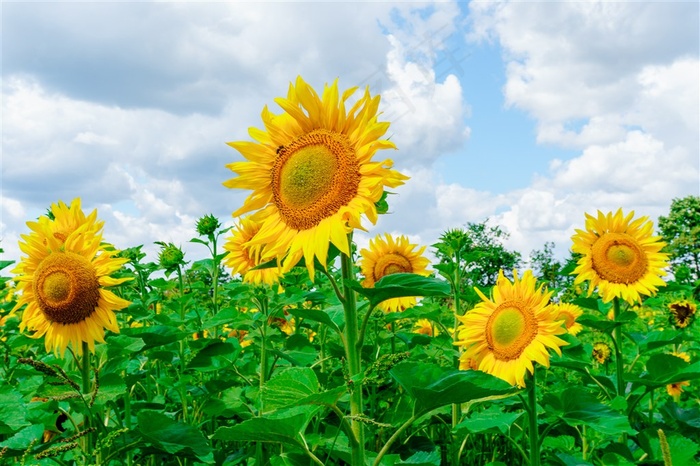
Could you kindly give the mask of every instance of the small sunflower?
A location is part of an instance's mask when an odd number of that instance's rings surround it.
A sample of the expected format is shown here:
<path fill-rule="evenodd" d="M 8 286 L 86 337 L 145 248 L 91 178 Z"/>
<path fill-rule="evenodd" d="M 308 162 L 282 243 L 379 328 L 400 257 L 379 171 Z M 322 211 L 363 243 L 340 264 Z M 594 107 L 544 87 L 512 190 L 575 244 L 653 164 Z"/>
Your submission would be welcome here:
<path fill-rule="evenodd" d="M 667 393 L 671 396 L 675 398 L 679 398 L 683 391 L 683 387 L 691 385 L 689 381 L 683 381 L 676 383 L 668 384 L 666 387 Z"/>
<path fill-rule="evenodd" d="M 315 259 L 325 266 L 330 242 L 346 255 L 350 255 L 347 234 L 356 228 L 363 229 L 360 217 L 364 216 L 374 224 L 378 214 L 375 204 L 381 199 L 386 187 L 394 188 L 403 184 L 407 177 L 392 169 L 393 162 L 389 159 L 379 162 L 371 160 L 379 149 L 396 149 L 394 143 L 381 138 L 389 128 L 389 122 L 378 122 L 379 96 L 371 97 L 369 90 L 346 111 L 346 103 L 357 88 L 353 88 L 339 94 L 337 80 L 330 86 L 326 85 L 321 97 L 299 76 L 295 85 L 290 84 L 287 97 L 274 100 L 285 112 L 277 115 L 264 108 L 262 114 L 265 130 L 250 128 L 249 133 L 256 142 L 241 141 L 228 143 L 245 157 L 245 161 L 233 162 L 226 166 L 238 176 L 223 183 L 227 187 L 253 190 L 241 207 L 233 213 L 234 217 L 254 211 L 254 221 L 261 223 L 260 230 L 250 244 L 267 244 L 264 259 L 287 256 L 282 263 L 285 272 L 303 257 L 313 280 Z"/>
<path fill-rule="evenodd" d="M 549 348 L 561 355 L 560 347 L 568 344 L 556 336 L 567 332 L 562 325 L 562 321 L 557 321 L 548 303 L 551 296 L 542 286 L 536 288 L 536 280 L 531 271 L 527 270 L 520 280 L 514 270 L 514 281 L 510 282 L 500 270 L 497 282 L 492 291 L 493 299 L 488 298 L 476 289 L 482 301 L 463 316 L 459 316 L 458 338 L 454 344 L 465 347 L 460 359 L 465 361 L 472 357 L 478 364 L 478 369 L 503 379 L 512 384 L 525 387 L 525 371 L 534 372 L 533 361 L 549 367 Z"/>
<path fill-rule="evenodd" d="M 607 343 L 603 342 L 596 342 L 593 347 L 592 356 L 597 362 L 602 364 L 607 363 L 610 359 L 612 353 L 612 349 Z"/>
<path fill-rule="evenodd" d="M 410 244 L 408 238 L 402 235 L 395 239 L 389 234 L 385 234 L 383 239 L 382 235 L 377 235 L 374 239 L 370 240 L 369 249 L 362 249 L 360 253 L 362 257 L 359 263 L 361 271 L 364 276 L 363 286 L 367 288 L 373 287 L 375 283 L 385 276 L 396 273 L 412 273 L 424 276 L 431 275 L 428 270 L 429 260 L 422 255 L 425 250 L 425 246 L 419 247 L 415 244 Z M 377 307 L 387 312 L 399 312 L 414 306 L 417 301 L 416 297 L 402 297 L 389 299 L 380 303 Z"/>
<path fill-rule="evenodd" d="M 248 242 L 257 234 L 260 229 L 260 224 L 254 221 L 248 216 L 240 219 L 238 225 L 233 228 L 233 232 L 224 245 L 224 249 L 228 251 L 228 253 L 224 260 L 225 265 L 231 268 L 233 274 L 239 273 L 243 276 L 243 281 L 247 283 L 272 285 L 279 282 L 280 277 L 280 269 L 276 267 L 265 268 L 253 270 L 253 268 L 260 265 L 266 261 L 262 259 L 263 253 L 265 249 L 265 245 L 252 245 Z"/>
<path fill-rule="evenodd" d="M 669 320 L 672 325 L 680 329 L 688 327 L 694 320 L 697 309 L 696 305 L 686 300 L 682 300 L 671 303 L 668 306 L 670 314 Z"/>
<path fill-rule="evenodd" d="M 18 247 L 26 254 L 13 271 L 17 275 L 15 279 L 22 294 L 13 311 L 25 306 L 19 330 L 30 329 L 32 338 L 44 337 L 46 350 L 63 355 L 69 343 L 78 354 L 82 354 L 82 342 L 87 343 L 89 350 L 94 352 L 95 341 L 104 342 L 104 328 L 118 333 L 119 329 L 114 312 L 128 306 L 129 302 L 117 296 L 106 288 L 126 282 L 128 278 L 115 279 L 109 276 L 126 263 L 127 259 L 113 257 L 119 251 L 109 250 L 101 243 L 103 222 L 97 220 L 97 214 L 94 210 L 89 216 L 85 216 L 80 207 L 80 199 L 75 199 L 68 208 L 63 202 L 51 205 L 52 219 L 43 215 L 37 222 L 26 222 L 32 232 L 28 235 L 23 235 Z"/>
<path fill-rule="evenodd" d="M 620 208 L 616 213 L 603 214 L 599 210 L 597 218 L 586 213 L 586 230 L 576 230 L 576 234 L 572 237 L 573 242 L 572 251 L 583 255 L 573 273 L 577 275 L 574 284 L 590 280 L 589 295 L 597 288 L 605 303 L 618 296 L 631 304 L 642 299 L 640 295 L 653 295 L 660 286 L 665 286 L 665 282 L 660 277 L 667 273 L 662 269 L 668 266 L 668 255 L 659 251 L 666 245 L 658 236 L 652 236 L 653 223 L 646 216 L 633 220 L 634 211 L 625 216 Z"/>
<path fill-rule="evenodd" d="M 439 330 L 435 324 L 428 319 L 418 319 L 414 326 L 413 333 L 426 335 L 428 336 L 435 337 L 440 334 Z"/>
<path fill-rule="evenodd" d="M 577 335 L 583 328 L 583 326 L 575 320 L 583 314 L 583 309 L 576 305 L 568 303 L 560 303 L 551 305 L 555 316 L 555 320 L 563 320 L 566 330 L 572 335 Z"/>

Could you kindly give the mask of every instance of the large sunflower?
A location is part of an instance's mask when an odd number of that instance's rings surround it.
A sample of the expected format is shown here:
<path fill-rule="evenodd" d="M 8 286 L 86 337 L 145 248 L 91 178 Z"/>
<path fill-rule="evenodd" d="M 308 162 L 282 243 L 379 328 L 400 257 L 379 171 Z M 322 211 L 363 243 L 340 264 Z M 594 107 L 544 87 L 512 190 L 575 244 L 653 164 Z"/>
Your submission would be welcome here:
<path fill-rule="evenodd" d="M 283 262 L 285 270 L 295 265 L 302 256 L 313 279 L 315 257 L 325 268 L 329 243 L 333 243 L 343 253 L 350 255 L 347 234 L 356 228 L 363 229 L 360 219 L 363 215 L 373 223 L 377 220 L 376 202 L 380 200 L 386 186 L 393 188 L 402 184 L 407 177 L 392 169 L 393 162 L 389 159 L 379 162 L 371 160 L 377 150 L 395 148 L 394 142 L 380 139 L 388 130 L 389 122 L 377 122 L 379 97 L 370 97 L 369 90 L 346 112 L 346 103 L 357 88 L 353 88 L 339 94 L 337 80 L 330 86 L 326 85 L 321 97 L 299 76 L 295 85 L 290 84 L 287 97 L 274 99 L 285 112 L 277 115 L 264 108 L 262 114 L 265 130 L 251 128 L 248 133 L 256 142 L 241 141 L 228 143 L 247 159 L 226 165 L 238 176 L 223 183 L 227 187 L 253 190 L 241 207 L 233 213 L 234 217 L 254 210 L 253 218 L 262 225 L 250 244 L 267 244 L 264 259 L 286 257 Z"/>
<path fill-rule="evenodd" d="M 459 316 L 458 338 L 454 344 L 465 347 L 460 359 L 464 362 L 473 359 L 479 370 L 492 374 L 512 384 L 524 387 L 526 370 L 534 374 L 533 361 L 549 367 L 548 347 L 561 354 L 560 347 L 568 343 L 555 336 L 566 333 L 561 321 L 556 320 L 552 307 L 548 305 L 551 294 L 541 287 L 536 288 L 536 280 L 531 271 L 527 270 L 520 280 L 514 270 L 514 282 L 505 278 L 502 270 L 492 292 L 493 298 L 489 299 L 476 289 L 482 301 L 463 316 Z"/>
<path fill-rule="evenodd" d="M 426 246 L 419 247 L 415 244 L 410 244 L 408 238 L 402 235 L 395 239 L 389 234 L 385 234 L 383 239 L 382 235 L 377 235 L 369 244 L 369 249 L 364 249 L 360 251 L 362 258 L 359 263 L 361 271 L 364 276 L 363 286 L 367 288 L 373 287 L 375 283 L 385 276 L 395 273 L 412 273 L 424 276 L 430 275 L 430 271 L 426 268 L 429 264 L 429 260 L 422 255 Z M 381 303 L 377 306 L 386 312 L 399 312 L 414 306 L 417 301 L 416 297 L 402 297 L 389 299 Z"/>
<path fill-rule="evenodd" d="M 573 242 L 572 251 L 583 255 L 573 273 L 577 275 L 574 283 L 578 284 L 586 280 L 590 281 L 589 296 L 596 286 L 605 303 L 616 297 L 620 297 L 631 304 L 642 299 L 640 295 L 653 295 L 660 286 L 665 286 L 665 282 L 660 277 L 667 273 L 662 269 L 668 266 L 668 255 L 659 251 L 666 245 L 658 236 L 652 236 L 653 223 L 646 216 L 633 220 L 634 211 L 625 216 L 619 208 L 615 215 L 611 212 L 604 214 L 599 210 L 597 218 L 586 213 L 586 230 L 576 230 L 576 234 L 572 237 Z"/>
<path fill-rule="evenodd" d="M 78 354 L 82 354 L 82 342 L 87 342 L 90 351 L 94 351 L 95 341 L 104 342 L 104 328 L 118 333 L 119 329 L 114 312 L 130 304 L 105 288 L 123 283 L 129 278 L 116 279 L 109 277 L 128 260 L 113 257 L 118 251 L 104 249 L 101 232 L 103 222 L 97 220 L 96 211 L 85 217 L 80 207 L 80 199 L 75 199 L 69 207 L 60 202 L 51 206 L 51 218 L 43 216 L 36 222 L 26 222 L 32 232 L 28 235 L 23 235 L 18 247 L 28 256 L 22 258 L 13 272 L 21 294 L 14 311 L 25 305 L 19 330 L 27 329 L 34 332 L 32 338 L 44 337 L 46 350 L 63 355 L 69 343 Z"/>
<path fill-rule="evenodd" d="M 270 285 L 278 282 L 280 277 L 280 269 L 275 267 L 252 270 L 255 267 L 261 265 L 264 261 L 261 260 L 263 250 L 265 249 L 265 245 L 251 245 L 247 242 L 256 235 L 260 228 L 260 224 L 255 222 L 248 216 L 240 219 L 238 225 L 234 227 L 233 234 L 229 237 L 224 245 L 224 249 L 229 251 L 224 261 L 225 265 L 231 268 L 233 274 L 241 274 L 244 282 L 257 284 L 264 283 Z"/>

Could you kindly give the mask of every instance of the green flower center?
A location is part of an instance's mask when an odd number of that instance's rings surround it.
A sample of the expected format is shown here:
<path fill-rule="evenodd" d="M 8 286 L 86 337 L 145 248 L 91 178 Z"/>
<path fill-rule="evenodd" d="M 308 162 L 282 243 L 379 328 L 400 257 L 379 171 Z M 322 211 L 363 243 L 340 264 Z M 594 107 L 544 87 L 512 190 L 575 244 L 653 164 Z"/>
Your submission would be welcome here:
<path fill-rule="evenodd" d="M 524 303 L 517 301 L 507 301 L 500 304 L 491 315 L 486 325 L 486 339 L 489 347 L 497 359 L 504 360 L 510 360 L 517 359 L 536 336 L 538 327 L 534 315 L 523 307 Z"/>
<path fill-rule="evenodd" d="M 38 305 L 48 320 L 63 324 L 74 324 L 83 321 L 93 313 L 98 305 L 100 296 L 99 292 L 100 286 L 93 266 L 84 256 L 70 252 L 55 252 L 46 257 L 39 265 L 34 275 L 33 289 Z"/>
<path fill-rule="evenodd" d="M 645 252 L 637 241 L 629 235 L 624 233 L 605 233 L 592 245 L 591 256 L 592 267 L 602 279 L 612 283 L 625 284 L 633 283 L 643 278 L 647 271 L 648 265 L 648 259 Z"/>
<path fill-rule="evenodd" d="M 324 130 L 314 130 L 299 137 L 289 144 L 278 149 L 278 155 L 271 171 L 271 184 L 274 202 L 286 224 L 297 230 L 304 230 L 315 227 L 324 219 L 334 214 L 342 207 L 348 204 L 357 194 L 361 176 L 353 148 L 345 135 Z"/>

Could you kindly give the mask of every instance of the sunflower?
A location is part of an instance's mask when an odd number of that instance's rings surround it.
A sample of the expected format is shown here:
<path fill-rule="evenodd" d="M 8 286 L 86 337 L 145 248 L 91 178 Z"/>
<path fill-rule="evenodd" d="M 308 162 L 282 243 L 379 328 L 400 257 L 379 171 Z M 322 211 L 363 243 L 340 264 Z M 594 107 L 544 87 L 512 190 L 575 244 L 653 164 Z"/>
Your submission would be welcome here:
<path fill-rule="evenodd" d="M 476 361 L 479 370 L 489 373 L 505 380 L 513 385 L 525 387 L 525 372 L 534 373 L 533 361 L 549 367 L 549 347 L 561 355 L 560 347 L 568 344 L 555 335 L 566 333 L 561 320 L 556 320 L 552 308 L 548 304 L 551 294 L 542 287 L 536 288 L 536 280 L 531 271 L 527 270 L 520 280 L 515 270 L 513 282 L 506 279 L 501 269 L 497 282 L 492 291 L 493 299 L 488 298 L 476 289 L 482 301 L 463 316 L 459 316 L 458 337 L 454 344 L 465 347 L 459 360 L 466 361 L 471 357 Z"/>
<path fill-rule="evenodd" d="M 224 245 L 224 249 L 229 251 L 224 260 L 225 265 L 231 268 L 233 274 L 240 273 L 243 277 L 243 281 L 247 283 L 259 284 L 261 283 L 272 285 L 278 282 L 280 277 L 280 269 L 276 267 L 264 268 L 253 270 L 253 268 L 267 261 L 262 260 L 262 253 L 265 248 L 265 245 L 252 245 L 248 242 L 258 233 L 261 225 L 248 216 L 240 219 L 238 225 L 234 227 L 233 232 Z"/>
<path fill-rule="evenodd" d="M 227 187 L 253 190 L 241 207 L 233 213 L 234 217 L 254 211 L 254 220 L 262 225 L 250 244 L 267 244 L 264 259 L 287 256 L 282 265 L 285 271 L 292 267 L 303 257 L 312 280 L 314 275 L 314 258 L 326 267 L 329 242 L 346 255 L 350 255 L 347 234 L 356 228 L 363 229 L 361 219 L 363 215 L 374 224 L 378 214 L 376 204 L 382 197 L 385 187 L 394 188 L 403 184 L 407 177 L 392 169 L 393 162 L 389 159 L 379 162 L 371 160 L 377 150 L 396 148 L 393 142 L 381 139 L 388 129 L 389 122 L 377 122 L 380 97 L 370 97 L 369 88 L 346 112 L 346 103 L 357 88 L 353 88 L 339 94 L 337 80 L 330 86 L 326 85 L 321 97 L 299 76 L 295 85 L 291 84 L 286 98 L 278 98 L 274 100 L 285 112 L 273 115 L 266 106 L 261 113 L 265 130 L 251 128 L 248 133 L 257 142 L 241 141 L 228 143 L 245 157 L 245 161 L 233 162 L 226 166 L 238 176 L 223 183 Z"/>
<path fill-rule="evenodd" d="M 633 220 L 634 211 L 625 216 L 619 208 L 616 213 L 603 214 L 599 210 L 597 218 L 586 213 L 586 230 L 576 230 L 576 234 L 572 237 L 573 242 L 572 251 L 583 255 L 573 273 L 577 275 L 574 284 L 590 280 L 589 297 L 596 286 L 605 303 L 618 296 L 631 304 L 641 299 L 641 295 L 653 295 L 660 286 L 665 286 L 665 282 L 660 277 L 666 274 L 663 269 L 668 266 L 668 255 L 659 251 L 666 245 L 658 236 L 652 236 L 653 223 L 646 216 Z"/>
<path fill-rule="evenodd" d="M 413 333 L 426 335 L 428 336 L 435 337 L 439 335 L 440 333 L 439 329 L 428 319 L 417 319 L 419 320 L 415 323 Z"/>
<path fill-rule="evenodd" d="M 680 329 L 688 327 L 693 322 L 697 309 L 696 305 L 686 300 L 680 300 L 672 303 L 668 305 L 670 316 L 669 320 L 672 325 Z"/>
<path fill-rule="evenodd" d="M 607 343 L 603 342 L 596 342 L 593 347 L 592 356 L 597 362 L 602 364 L 607 363 L 610 359 L 612 353 L 612 349 Z"/>
<path fill-rule="evenodd" d="M 33 332 L 32 338 L 44 337 L 46 350 L 63 355 L 69 343 L 78 354 L 82 354 L 82 342 L 87 343 L 89 350 L 94 353 L 95 341 L 104 342 L 104 328 L 118 333 L 119 329 L 114 312 L 128 306 L 129 302 L 118 297 L 106 288 L 126 282 L 129 278 L 114 279 L 109 275 L 118 270 L 128 260 L 113 257 L 119 251 L 107 250 L 107 245 L 101 244 L 103 222 L 97 220 L 96 210 L 86 217 L 82 211 L 79 198 L 74 200 L 69 207 L 60 202 L 51 206 L 51 218 L 42 215 L 37 222 L 26 222 L 32 233 L 23 236 L 18 246 L 25 255 L 13 271 L 17 275 L 15 279 L 22 294 L 13 311 L 26 305 L 20 324 L 20 330 L 28 329 Z"/>
<path fill-rule="evenodd" d="M 555 320 L 563 320 L 566 330 L 572 335 L 577 335 L 583 328 L 583 326 L 575 320 L 583 314 L 583 309 L 576 305 L 568 303 L 560 303 L 551 305 L 555 316 Z"/>
<path fill-rule="evenodd" d="M 683 391 L 683 387 L 691 385 L 689 381 L 683 381 L 676 383 L 668 384 L 666 387 L 667 393 L 671 396 L 678 399 Z"/>
<path fill-rule="evenodd" d="M 383 239 L 382 235 L 377 235 L 369 244 L 369 249 L 362 249 L 360 253 L 362 257 L 359 263 L 361 271 L 364 276 L 363 286 L 367 288 L 373 287 L 375 283 L 385 276 L 395 273 L 412 273 L 424 276 L 431 275 L 426 268 L 429 264 L 429 260 L 422 255 L 426 246 L 419 247 L 409 242 L 408 238 L 402 235 L 395 239 L 389 234 L 385 234 Z M 386 312 L 399 312 L 414 306 L 417 301 L 416 297 L 402 297 L 389 299 L 381 303 L 377 306 Z"/>

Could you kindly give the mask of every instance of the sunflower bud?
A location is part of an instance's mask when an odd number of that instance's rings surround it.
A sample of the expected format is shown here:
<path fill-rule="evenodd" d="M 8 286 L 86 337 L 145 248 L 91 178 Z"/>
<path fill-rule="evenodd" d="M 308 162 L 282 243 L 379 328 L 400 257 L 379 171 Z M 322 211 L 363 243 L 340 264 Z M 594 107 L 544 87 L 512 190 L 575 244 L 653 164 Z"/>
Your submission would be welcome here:
<path fill-rule="evenodd" d="M 208 236 L 213 234 L 221 225 L 217 218 L 213 214 L 209 214 L 201 217 L 197 222 L 196 229 L 199 235 L 204 236 Z"/>
<path fill-rule="evenodd" d="M 171 243 L 168 244 L 159 242 L 157 244 L 161 245 L 161 251 L 159 255 L 159 261 L 161 266 L 167 271 L 172 271 L 178 268 L 179 266 L 184 265 L 184 254 L 180 248 Z"/>

